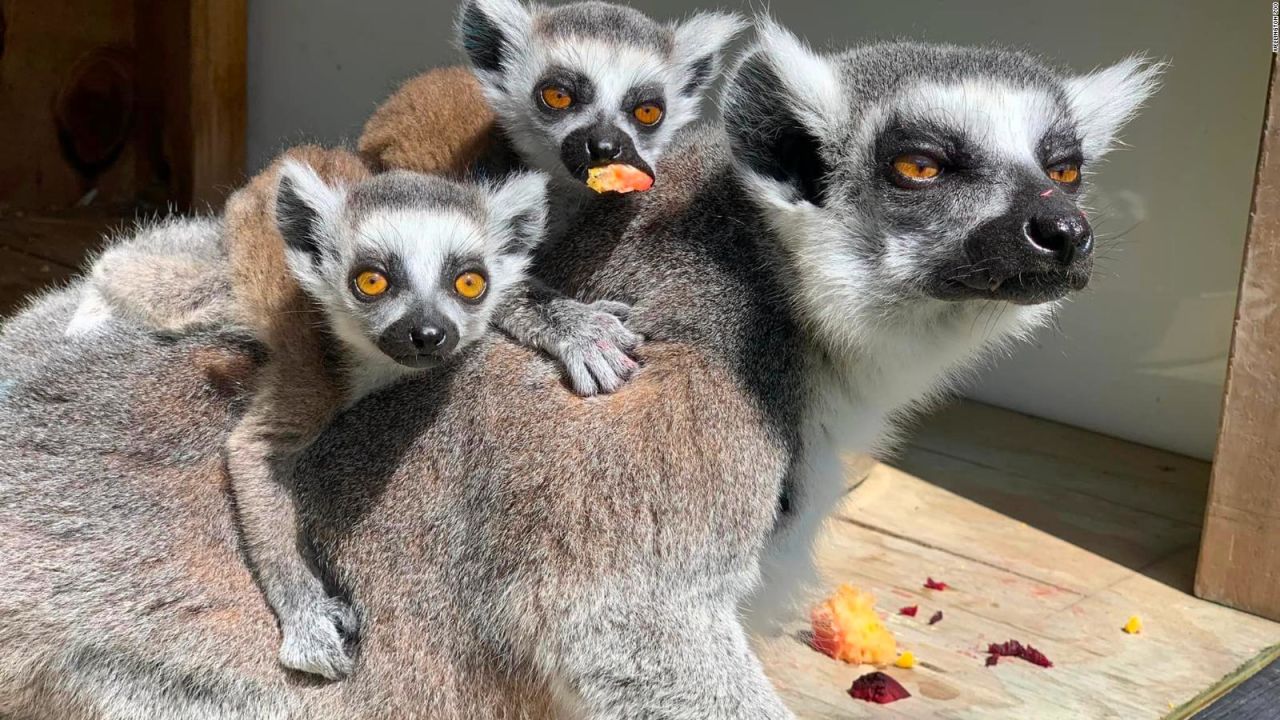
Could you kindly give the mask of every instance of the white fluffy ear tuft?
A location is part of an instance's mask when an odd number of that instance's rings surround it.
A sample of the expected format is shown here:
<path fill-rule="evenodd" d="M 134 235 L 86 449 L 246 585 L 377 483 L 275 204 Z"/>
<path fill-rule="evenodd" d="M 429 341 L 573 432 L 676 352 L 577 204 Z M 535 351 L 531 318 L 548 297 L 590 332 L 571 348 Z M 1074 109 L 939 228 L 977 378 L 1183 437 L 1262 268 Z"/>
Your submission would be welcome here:
<path fill-rule="evenodd" d="M 1161 76 L 1167 66 L 1165 62 L 1153 62 L 1141 55 L 1133 55 L 1111 66 L 1069 79 L 1066 87 L 1072 114 L 1080 131 L 1085 157 L 1090 161 L 1100 158 L 1110 150 L 1120 129 L 1133 117 L 1141 106 L 1159 87 Z"/>
<path fill-rule="evenodd" d="M 466 0 L 462 6 L 457 23 L 458 42 L 473 68 L 484 81 L 496 82 L 503 72 L 518 63 L 530 36 L 533 20 L 529 10 L 518 0 Z"/>
<path fill-rule="evenodd" d="M 540 172 L 520 172 L 509 177 L 491 191 L 488 205 L 490 214 L 489 231 L 490 242 L 495 243 L 495 249 L 502 254 L 527 254 L 544 240 L 547 214 L 548 177 Z"/>
<path fill-rule="evenodd" d="M 828 171 L 824 144 L 832 141 L 846 114 L 843 86 L 831 61 L 809 49 L 801 40 L 767 17 L 757 18 L 758 45 L 748 50 L 731 73 L 722 100 L 722 115 L 731 143 L 734 160 L 765 201 L 782 209 L 823 205 Z"/>
<path fill-rule="evenodd" d="M 746 26 L 745 20 L 737 14 L 720 12 L 700 12 L 674 25 L 674 37 L 673 60 L 684 75 L 680 93 L 690 98 L 700 96 L 722 71 L 724 53 L 729 44 Z"/>
<path fill-rule="evenodd" d="M 309 164 L 288 158 L 280 166 L 275 212 L 277 226 L 285 242 L 286 255 L 292 268 L 300 263 L 307 267 L 313 265 L 326 250 L 326 241 L 343 210 L 345 195 L 342 189 L 331 186 L 322 179 Z"/>
<path fill-rule="evenodd" d="M 806 116 L 801 118 L 812 127 L 821 127 L 836 121 L 845 110 L 843 89 L 833 66 L 827 59 L 815 52 L 802 40 L 768 16 L 758 16 L 755 23 L 759 48 L 782 83 L 788 87 L 796 109 Z"/>

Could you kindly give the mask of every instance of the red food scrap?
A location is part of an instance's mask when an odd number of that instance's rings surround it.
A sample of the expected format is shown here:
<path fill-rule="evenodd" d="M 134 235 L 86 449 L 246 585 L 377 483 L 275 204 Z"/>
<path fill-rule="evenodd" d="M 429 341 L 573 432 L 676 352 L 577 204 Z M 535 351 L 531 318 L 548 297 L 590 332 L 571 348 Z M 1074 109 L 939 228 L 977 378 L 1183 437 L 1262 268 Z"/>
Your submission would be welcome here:
<path fill-rule="evenodd" d="M 989 657 L 987 661 L 988 666 L 995 664 L 999 657 L 1017 657 L 1044 668 L 1049 668 L 1054 665 L 1044 654 L 1028 644 L 1024 645 L 1015 640 L 1010 640 L 1004 643 L 990 643 L 988 649 Z"/>
<path fill-rule="evenodd" d="M 923 585 L 927 589 L 943 591 L 941 590 L 947 590 L 949 586 L 945 582 L 935 581 L 932 577 L 928 577 Z"/>
<path fill-rule="evenodd" d="M 899 613 L 901 615 L 912 617 L 916 616 L 918 612 L 918 605 L 913 605 L 911 606 L 907 606 L 900 608 Z"/>
<path fill-rule="evenodd" d="M 912 696 L 897 680 L 882 672 L 876 671 L 861 676 L 854 681 L 848 692 L 853 698 L 880 704 L 890 703 Z"/>
<path fill-rule="evenodd" d="M 943 618 L 943 611 L 938 611 L 933 614 L 928 622 L 929 625 L 933 625 L 942 620 Z"/>
<path fill-rule="evenodd" d="M 998 663 L 999 657 L 998 655 L 990 655 L 986 658 L 985 665 L 988 667 L 994 666 Z"/>

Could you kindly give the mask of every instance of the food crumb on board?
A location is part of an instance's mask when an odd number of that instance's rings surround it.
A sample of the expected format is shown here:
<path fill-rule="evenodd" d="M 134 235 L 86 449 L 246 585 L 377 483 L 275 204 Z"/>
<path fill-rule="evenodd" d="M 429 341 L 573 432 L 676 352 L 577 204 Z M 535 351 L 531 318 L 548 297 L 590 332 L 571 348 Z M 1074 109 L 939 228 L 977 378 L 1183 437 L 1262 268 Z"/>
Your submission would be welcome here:
<path fill-rule="evenodd" d="M 847 693 L 854 698 L 879 704 L 885 704 L 911 697 L 910 693 L 897 681 L 889 675 L 879 671 L 875 671 L 856 678 Z"/>
<path fill-rule="evenodd" d="M 1137 634 L 1142 632 L 1143 628 L 1143 624 L 1139 616 L 1133 614 L 1123 626 L 1122 629 L 1125 633 L 1132 634 Z"/>
<path fill-rule="evenodd" d="M 1016 640 L 1010 640 L 1004 643 L 991 643 L 988 647 L 989 656 L 986 662 L 987 667 L 996 665 L 1000 657 L 1017 657 L 1044 668 L 1050 668 L 1054 665 L 1044 654 L 1030 645 L 1024 645 Z"/>
<path fill-rule="evenodd" d="M 943 591 L 949 589 L 948 583 L 934 580 L 932 577 L 927 577 L 924 587 L 927 589 Z"/>
<path fill-rule="evenodd" d="M 943 619 L 943 611 L 939 610 L 932 615 L 928 622 L 928 625 L 933 625 L 939 622 Z"/>
<path fill-rule="evenodd" d="M 894 666 L 905 669 L 910 669 L 914 668 L 916 664 L 916 660 L 913 653 L 910 651 L 903 651 L 894 663 Z"/>
<path fill-rule="evenodd" d="M 911 617 L 915 617 L 918 612 L 918 605 L 912 605 L 900 608 L 899 613 L 901 615 Z"/>

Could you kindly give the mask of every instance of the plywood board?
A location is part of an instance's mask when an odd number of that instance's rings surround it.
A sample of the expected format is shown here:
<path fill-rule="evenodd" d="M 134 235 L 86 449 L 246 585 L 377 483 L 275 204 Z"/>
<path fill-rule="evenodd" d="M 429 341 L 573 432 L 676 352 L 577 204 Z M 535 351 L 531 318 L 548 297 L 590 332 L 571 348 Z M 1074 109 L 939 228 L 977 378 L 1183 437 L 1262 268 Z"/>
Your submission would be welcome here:
<path fill-rule="evenodd" d="M 50 287 L 71 277 L 74 271 L 70 268 L 56 263 L 5 248 L 0 246 L 0 318 L 17 310 L 30 295 L 42 289 Z"/>
<path fill-rule="evenodd" d="M 829 583 L 848 582 L 873 592 L 901 648 L 912 650 L 921 663 L 913 670 L 888 669 L 914 696 L 888 706 L 868 705 L 845 694 L 854 677 L 874 668 L 847 666 L 811 650 L 803 643 L 804 612 L 799 610 L 779 635 L 760 642 L 768 671 L 799 716 L 806 718 L 899 718 L 996 719 L 1163 718 L 1280 640 L 1280 624 L 1197 599 L 1190 594 L 1199 530 L 1196 521 L 1210 469 L 1206 463 L 981 405 L 968 403 L 947 409 L 924 424 L 898 459 L 875 467 L 849 496 L 818 551 L 819 564 Z M 1036 646 L 1056 663 L 1047 670 L 1007 659 L 994 668 L 984 666 L 986 644 L 1014 639 Z M 1145 632 L 1128 636 L 1120 628 L 1132 613 L 1144 618 Z M 953 588 L 939 593 L 922 587 L 927 576 L 947 581 Z M 895 614 L 899 606 L 920 605 L 916 618 Z M 930 627 L 926 618 L 942 609 L 944 620 Z"/>
<path fill-rule="evenodd" d="M 0 214 L 0 246 L 71 268 L 81 267 L 87 257 L 100 248 L 112 234 L 131 227 L 135 217 L 131 207 L 99 208 L 95 207 L 48 213 L 32 213 Z"/>

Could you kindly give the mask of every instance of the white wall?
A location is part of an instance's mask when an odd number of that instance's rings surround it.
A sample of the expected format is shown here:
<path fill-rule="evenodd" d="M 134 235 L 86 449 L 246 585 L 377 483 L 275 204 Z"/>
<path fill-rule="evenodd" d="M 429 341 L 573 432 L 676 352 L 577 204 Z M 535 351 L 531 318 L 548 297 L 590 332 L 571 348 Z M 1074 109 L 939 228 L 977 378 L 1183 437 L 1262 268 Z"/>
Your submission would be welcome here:
<path fill-rule="evenodd" d="M 1213 449 L 1269 61 L 1269 6 L 1259 2 L 1073 0 L 1069 2 L 907 0 L 879 3 L 832 0 L 791 0 L 772 4 L 778 19 L 819 47 L 838 47 L 870 38 L 904 37 L 963 43 L 995 42 L 1032 48 L 1083 71 L 1139 50 L 1173 61 L 1164 89 L 1125 135 L 1133 149 L 1117 153 L 1097 178 L 1095 224 L 1100 234 L 1124 236 L 1100 243 L 1099 269 L 1091 288 L 1063 311 L 1057 330 L 1041 332 L 1036 343 L 999 362 L 971 391 L 982 400 L 1200 457 L 1209 457 Z M 364 118 L 398 83 L 422 67 L 455 62 L 450 30 L 455 3 L 418 0 L 254 0 L 250 5 L 248 163 L 255 169 L 286 145 L 305 139 L 333 142 L 357 137 Z M 634 5 L 658 16 L 675 17 L 689 6 L 677 0 L 635 0 Z"/>

